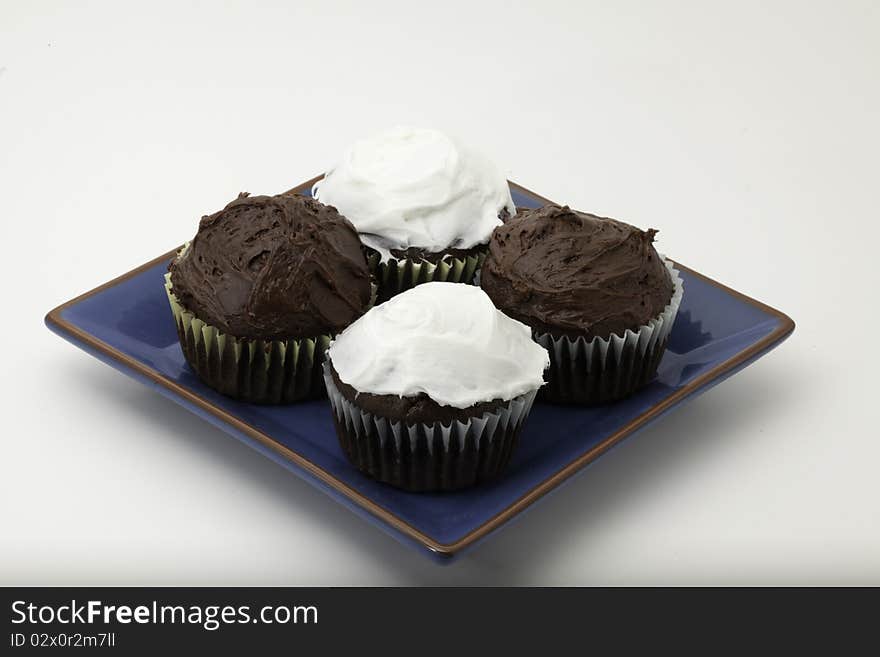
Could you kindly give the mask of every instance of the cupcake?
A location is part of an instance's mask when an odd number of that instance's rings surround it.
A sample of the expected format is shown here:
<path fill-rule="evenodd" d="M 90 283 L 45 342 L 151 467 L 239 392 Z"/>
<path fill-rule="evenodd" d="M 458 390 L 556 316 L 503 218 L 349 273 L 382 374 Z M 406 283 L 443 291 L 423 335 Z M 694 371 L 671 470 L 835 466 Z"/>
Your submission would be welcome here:
<path fill-rule="evenodd" d="M 421 283 L 432 281 L 472 283 L 484 258 L 492 230 L 516 212 L 506 179 L 486 158 L 436 130 L 397 127 L 354 144 L 339 163 L 313 186 L 313 196 L 323 203 L 333 206 L 354 224 L 367 248 L 371 266 L 379 284 L 379 298 L 383 300 Z"/>
<path fill-rule="evenodd" d="M 321 364 L 330 339 L 366 311 L 371 301 L 371 276 L 355 228 L 332 208 L 301 196 L 249 196 L 245 192 L 219 212 L 202 218 L 196 235 L 170 265 L 165 284 L 183 351 L 188 364 L 207 385 L 228 396 L 255 403 L 284 403 L 320 396 L 324 393 Z"/>
<path fill-rule="evenodd" d="M 478 287 L 430 281 L 373 308 L 332 341 L 323 370 L 340 445 L 352 464 L 375 479 L 409 491 L 443 491 L 463 488 L 493 478 L 507 465 L 549 362 L 546 350 L 532 340 L 529 327 L 500 313 Z"/>
<path fill-rule="evenodd" d="M 547 384 L 541 391 L 542 399 L 560 403 L 599 404 L 625 398 L 653 378 L 664 352 L 683 293 L 682 279 L 669 261 L 658 254 L 652 245 L 656 230 L 643 231 L 624 222 L 550 205 L 520 213 L 515 219 L 494 231 L 481 275 L 481 286 L 502 312 L 530 326 L 537 341 L 549 350 L 551 364 L 547 374 Z"/>

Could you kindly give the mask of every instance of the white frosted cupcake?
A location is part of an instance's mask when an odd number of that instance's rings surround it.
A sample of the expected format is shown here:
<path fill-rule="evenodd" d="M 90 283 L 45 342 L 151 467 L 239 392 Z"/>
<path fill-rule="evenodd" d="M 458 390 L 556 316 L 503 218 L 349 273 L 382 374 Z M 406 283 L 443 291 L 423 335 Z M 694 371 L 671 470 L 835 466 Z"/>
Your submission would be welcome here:
<path fill-rule="evenodd" d="M 373 478 L 411 491 L 450 490 L 462 488 L 494 477 L 507 465 L 550 360 L 545 349 L 532 340 L 530 328 L 498 311 L 478 287 L 432 282 L 413 288 L 372 309 L 341 333 L 330 346 L 324 368 L 326 385 L 341 446 L 352 464 Z"/>
<path fill-rule="evenodd" d="M 313 194 L 320 202 L 333 206 L 355 226 L 368 250 L 371 265 L 379 282 L 379 299 L 383 300 L 421 283 L 432 281 L 472 283 L 486 254 L 488 241 L 493 230 L 516 212 L 506 180 L 500 171 L 485 157 L 438 131 L 406 127 L 397 127 L 355 143 L 313 189 Z"/>

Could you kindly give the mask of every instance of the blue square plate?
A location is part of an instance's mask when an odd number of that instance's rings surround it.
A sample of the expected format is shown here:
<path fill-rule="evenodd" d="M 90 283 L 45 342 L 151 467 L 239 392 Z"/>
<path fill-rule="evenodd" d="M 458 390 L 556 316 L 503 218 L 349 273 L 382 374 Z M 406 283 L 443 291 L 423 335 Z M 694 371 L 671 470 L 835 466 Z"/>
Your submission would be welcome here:
<path fill-rule="evenodd" d="M 717 384 L 771 350 L 794 330 L 794 322 L 786 315 L 678 264 L 684 279 L 685 295 L 655 381 L 627 400 L 595 409 L 535 404 L 509 468 L 498 480 L 463 492 L 440 494 L 413 494 L 400 491 L 364 477 L 347 462 L 337 441 L 326 400 L 281 407 L 251 405 L 226 398 L 203 385 L 184 361 L 163 286 L 163 275 L 176 249 L 54 309 L 45 317 L 48 328 L 101 360 L 139 380 L 296 473 L 397 538 L 446 561 L 506 523 L 626 437 L 679 404 Z M 511 182 L 512 198 L 519 207 L 537 207 L 547 200 Z M 308 195 L 315 178 L 290 191 Z"/>

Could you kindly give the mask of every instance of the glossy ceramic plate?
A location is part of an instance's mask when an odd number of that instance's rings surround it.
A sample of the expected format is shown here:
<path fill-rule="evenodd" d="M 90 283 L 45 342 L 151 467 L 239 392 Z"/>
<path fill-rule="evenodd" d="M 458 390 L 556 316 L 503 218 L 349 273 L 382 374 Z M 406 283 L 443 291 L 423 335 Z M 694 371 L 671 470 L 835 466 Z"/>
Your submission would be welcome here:
<path fill-rule="evenodd" d="M 163 275 L 176 249 L 51 311 L 46 318 L 47 327 L 101 360 L 139 380 L 286 467 L 401 540 L 445 561 L 492 533 L 623 439 L 669 410 L 704 391 L 766 354 L 792 332 L 795 324 L 786 315 L 676 263 L 684 279 L 685 295 L 655 381 L 627 400 L 595 409 L 535 404 L 508 470 L 494 482 L 461 492 L 440 494 L 409 494 L 368 479 L 348 463 L 336 441 L 329 404 L 324 400 L 279 407 L 251 405 L 226 398 L 203 385 L 184 361 L 163 286 Z M 547 200 L 511 182 L 514 203 L 522 207 L 536 207 Z M 292 190 L 309 195 L 313 179 Z"/>

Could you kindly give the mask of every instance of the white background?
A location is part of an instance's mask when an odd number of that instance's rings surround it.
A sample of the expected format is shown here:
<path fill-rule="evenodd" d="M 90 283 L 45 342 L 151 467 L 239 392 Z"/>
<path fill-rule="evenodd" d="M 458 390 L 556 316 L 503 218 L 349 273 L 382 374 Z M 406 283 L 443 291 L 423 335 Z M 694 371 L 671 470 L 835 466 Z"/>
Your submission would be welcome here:
<path fill-rule="evenodd" d="M 0 583 L 319 584 L 880 583 L 880 443 L 877 392 L 878 219 L 880 202 L 880 5 L 874 2 L 568 3 L 291 2 L 255 9 L 248 3 L 49 3 L 0 1 L 0 180 L 4 290 L 0 387 Z M 745 371 L 642 432 L 459 562 L 444 568 L 399 544 L 287 472 L 173 404 L 48 333 L 41 320 L 48 309 L 166 251 L 194 234 L 198 217 L 220 208 L 240 191 L 278 193 L 320 172 L 354 139 L 396 123 L 434 126 L 458 135 L 486 152 L 517 182 L 575 207 L 661 229 L 658 247 L 678 260 L 790 314 L 799 325 L 790 341 Z"/>

